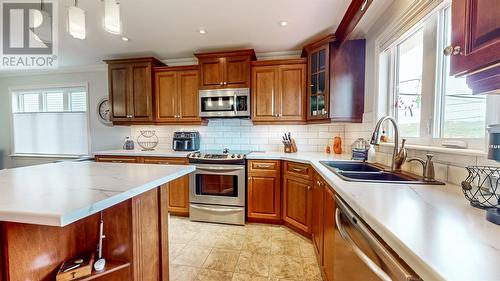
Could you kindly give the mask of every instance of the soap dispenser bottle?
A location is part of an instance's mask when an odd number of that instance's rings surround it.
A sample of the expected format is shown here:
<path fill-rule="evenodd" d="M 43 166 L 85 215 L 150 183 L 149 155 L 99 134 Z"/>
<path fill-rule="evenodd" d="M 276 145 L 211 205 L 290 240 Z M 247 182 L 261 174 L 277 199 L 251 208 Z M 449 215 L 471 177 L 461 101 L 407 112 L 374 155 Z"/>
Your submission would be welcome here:
<path fill-rule="evenodd" d="M 375 145 L 370 144 L 370 147 L 368 151 L 367 160 L 368 163 L 375 163 L 376 161 L 376 152 L 374 146 Z"/>

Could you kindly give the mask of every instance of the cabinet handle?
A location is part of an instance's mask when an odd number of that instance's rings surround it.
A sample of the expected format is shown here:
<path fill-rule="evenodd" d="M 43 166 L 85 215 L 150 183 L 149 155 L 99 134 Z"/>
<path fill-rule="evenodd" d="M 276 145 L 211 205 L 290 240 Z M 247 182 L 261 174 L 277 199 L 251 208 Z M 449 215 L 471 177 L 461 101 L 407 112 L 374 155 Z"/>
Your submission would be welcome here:
<path fill-rule="evenodd" d="M 113 160 L 110 162 L 115 163 L 123 163 L 123 161 L 117 160 Z"/>
<path fill-rule="evenodd" d="M 307 189 L 309 191 L 311 191 L 312 187 L 310 186 L 308 186 Z"/>
<path fill-rule="evenodd" d="M 223 85 L 223 82 L 220 82 L 220 85 Z"/>
<path fill-rule="evenodd" d="M 249 182 L 251 179 L 251 177 L 248 177 Z"/>
<path fill-rule="evenodd" d="M 134 116 L 130 115 L 126 115 L 126 118 L 132 118 Z"/>
<path fill-rule="evenodd" d="M 224 85 L 227 85 L 227 82 L 224 82 Z"/>
<path fill-rule="evenodd" d="M 256 166 L 256 168 L 269 168 L 273 166 L 273 164 L 259 164 L 254 166 Z"/>
<path fill-rule="evenodd" d="M 163 161 L 159 161 L 161 162 L 158 162 L 158 164 L 163 165 L 168 165 L 172 163 L 164 161 Z"/>
<path fill-rule="evenodd" d="M 296 172 L 301 172 L 305 170 L 305 168 L 301 169 L 297 168 L 292 168 L 290 169 Z"/>
<path fill-rule="evenodd" d="M 459 46 L 454 46 L 450 45 L 446 47 L 443 52 L 445 56 L 456 55 L 462 54 L 461 53 L 461 47 Z"/>
<path fill-rule="evenodd" d="M 315 86 L 313 85 L 312 83 L 310 86 L 311 88 Z"/>
<path fill-rule="evenodd" d="M 321 186 L 323 184 L 319 181 L 316 182 L 318 186 Z"/>

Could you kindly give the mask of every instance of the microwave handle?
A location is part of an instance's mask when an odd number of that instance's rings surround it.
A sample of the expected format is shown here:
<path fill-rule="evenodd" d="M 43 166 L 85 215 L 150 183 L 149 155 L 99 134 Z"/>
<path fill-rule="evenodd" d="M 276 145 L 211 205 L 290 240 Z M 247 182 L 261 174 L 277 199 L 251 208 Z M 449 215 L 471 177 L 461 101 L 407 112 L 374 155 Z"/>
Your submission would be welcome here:
<path fill-rule="evenodd" d="M 237 113 L 237 97 L 236 93 L 234 94 L 234 98 L 233 107 L 235 116 L 239 115 Z"/>

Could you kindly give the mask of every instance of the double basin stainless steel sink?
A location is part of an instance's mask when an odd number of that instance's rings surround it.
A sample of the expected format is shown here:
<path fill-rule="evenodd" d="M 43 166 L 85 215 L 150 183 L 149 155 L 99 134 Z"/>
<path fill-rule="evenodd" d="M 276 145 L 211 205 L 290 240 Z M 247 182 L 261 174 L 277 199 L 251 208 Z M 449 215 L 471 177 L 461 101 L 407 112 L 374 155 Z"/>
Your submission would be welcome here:
<path fill-rule="evenodd" d="M 319 162 L 329 169 L 345 181 L 361 182 L 384 183 L 415 184 L 440 185 L 444 185 L 444 183 L 437 181 L 425 181 L 421 178 L 405 173 L 388 171 L 383 166 L 357 161 L 321 161 Z"/>

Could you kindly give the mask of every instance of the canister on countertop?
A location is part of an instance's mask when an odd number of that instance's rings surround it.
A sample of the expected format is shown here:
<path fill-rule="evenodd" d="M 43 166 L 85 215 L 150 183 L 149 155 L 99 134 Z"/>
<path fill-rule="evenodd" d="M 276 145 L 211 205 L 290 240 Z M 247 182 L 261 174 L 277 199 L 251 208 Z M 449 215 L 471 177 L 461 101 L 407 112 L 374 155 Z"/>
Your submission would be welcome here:
<path fill-rule="evenodd" d="M 487 127 L 487 130 L 489 134 L 488 151 L 488 159 L 495 160 L 500 163 L 500 124 L 492 124 Z"/>

